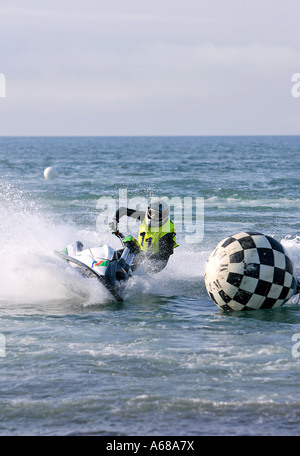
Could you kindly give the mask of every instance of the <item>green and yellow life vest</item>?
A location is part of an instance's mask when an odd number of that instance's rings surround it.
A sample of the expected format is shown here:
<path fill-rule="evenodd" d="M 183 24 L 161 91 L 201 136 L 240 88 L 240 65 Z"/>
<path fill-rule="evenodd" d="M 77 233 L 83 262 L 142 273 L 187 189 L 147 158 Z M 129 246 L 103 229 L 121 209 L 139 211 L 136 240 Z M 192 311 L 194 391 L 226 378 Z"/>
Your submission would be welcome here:
<path fill-rule="evenodd" d="M 146 223 L 144 219 L 140 227 L 138 237 L 138 241 L 140 245 L 142 251 L 153 253 L 159 253 L 159 241 L 162 237 L 168 233 L 173 232 L 174 236 L 173 238 L 174 242 L 173 249 L 179 245 L 176 242 L 176 230 L 174 225 L 172 221 L 168 220 L 165 224 L 160 227 L 149 227 Z"/>

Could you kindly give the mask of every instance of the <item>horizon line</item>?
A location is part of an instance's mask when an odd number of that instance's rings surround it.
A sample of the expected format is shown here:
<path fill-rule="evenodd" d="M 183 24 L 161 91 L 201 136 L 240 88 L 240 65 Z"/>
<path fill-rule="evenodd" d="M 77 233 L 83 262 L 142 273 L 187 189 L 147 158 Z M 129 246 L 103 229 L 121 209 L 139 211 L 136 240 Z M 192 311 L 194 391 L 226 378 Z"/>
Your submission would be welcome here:
<path fill-rule="evenodd" d="M 300 136 L 300 134 L 269 134 L 264 134 L 131 134 L 127 135 L 121 134 L 105 134 L 101 135 L 85 134 L 80 135 L 72 134 L 32 134 L 25 135 L 21 134 L 11 135 L 0 135 L 0 138 L 51 138 L 49 137 L 58 138 L 122 138 L 150 138 L 159 137 L 163 138 L 170 137 L 210 137 L 296 137 Z"/>

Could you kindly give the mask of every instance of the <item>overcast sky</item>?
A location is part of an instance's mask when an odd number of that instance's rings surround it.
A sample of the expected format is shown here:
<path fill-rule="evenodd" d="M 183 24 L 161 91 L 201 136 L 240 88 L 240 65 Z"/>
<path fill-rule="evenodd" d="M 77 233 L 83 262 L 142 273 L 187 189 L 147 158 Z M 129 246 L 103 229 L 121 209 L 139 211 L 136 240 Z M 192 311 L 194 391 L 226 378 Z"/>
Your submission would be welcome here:
<path fill-rule="evenodd" d="M 0 0 L 0 72 L 6 77 L 6 98 L 0 98 L 0 135 L 193 135 L 300 134 L 300 99 L 292 96 L 292 75 L 300 72 L 300 0 L 68 0 Z"/>

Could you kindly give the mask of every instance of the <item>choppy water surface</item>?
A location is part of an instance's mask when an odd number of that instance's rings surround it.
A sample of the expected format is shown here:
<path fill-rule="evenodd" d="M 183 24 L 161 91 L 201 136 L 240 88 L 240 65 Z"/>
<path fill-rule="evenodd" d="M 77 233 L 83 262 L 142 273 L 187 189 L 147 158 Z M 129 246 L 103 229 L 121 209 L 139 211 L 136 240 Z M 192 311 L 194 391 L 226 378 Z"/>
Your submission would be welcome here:
<path fill-rule="evenodd" d="M 1 238 L 0 287 L 0 362 L 1 372 L 0 435 L 298 435 L 300 426 L 300 360 L 297 342 L 300 337 L 300 312 L 296 299 L 276 310 L 224 313 L 208 298 L 204 283 L 205 261 L 220 239 L 245 229 L 253 229 L 273 236 L 284 244 L 299 271 L 300 264 L 299 171 L 300 138 L 296 137 L 160 137 L 154 138 L 0 138 L 0 230 Z M 205 206 L 204 237 L 200 243 L 189 243 L 185 236 L 189 226 L 177 231 L 178 248 L 164 271 L 156 276 L 138 275 L 129 283 L 124 303 L 111 302 L 109 295 L 94 280 L 83 278 L 52 252 L 78 239 L 91 246 L 104 242 L 119 248 L 119 241 L 99 227 L 99 201 L 104 197 L 118 199 L 120 190 L 125 192 L 129 201 L 158 195 L 173 198 L 203 197 Z M 45 180 L 43 170 L 50 165 L 58 167 L 59 177 Z"/>

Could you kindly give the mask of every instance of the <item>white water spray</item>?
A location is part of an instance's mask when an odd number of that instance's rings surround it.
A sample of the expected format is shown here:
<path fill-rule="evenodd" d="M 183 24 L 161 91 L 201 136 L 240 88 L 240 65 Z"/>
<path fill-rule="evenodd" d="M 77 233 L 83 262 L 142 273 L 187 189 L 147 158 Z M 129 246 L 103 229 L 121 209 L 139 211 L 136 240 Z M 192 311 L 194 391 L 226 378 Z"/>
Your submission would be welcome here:
<path fill-rule="evenodd" d="M 67 224 L 56 224 L 20 192 L 16 192 L 12 187 L 0 185 L 0 237 L 2 241 L 1 250 L 0 277 L 1 301 L 8 303 L 40 303 L 51 300 L 59 300 L 70 299 L 80 295 L 87 302 L 101 299 L 101 293 L 93 281 L 86 279 L 55 255 L 54 251 L 62 249 L 69 243 L 77 239 L 81 232 L 75 225 Z"/>

